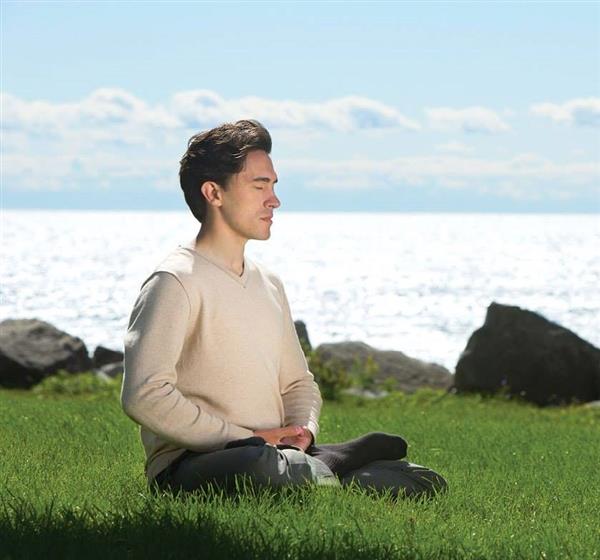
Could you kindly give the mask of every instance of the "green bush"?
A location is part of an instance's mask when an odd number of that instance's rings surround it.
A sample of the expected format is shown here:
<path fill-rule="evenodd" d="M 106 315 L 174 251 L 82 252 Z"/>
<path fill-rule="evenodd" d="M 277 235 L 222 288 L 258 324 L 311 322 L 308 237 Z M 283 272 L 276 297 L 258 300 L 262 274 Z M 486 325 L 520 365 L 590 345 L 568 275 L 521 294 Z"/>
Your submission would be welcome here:
<path fill-rule="evenodd" d="M 361 361 L 357 354 L 354 357 L 353 363 L 350 369 L 350 375 L 352 382 L 354 385 L 366 390 L 375 390 L 377 386 L 376 380 L 376 376 L 379 371 L 379 366 L 370 353 L 365 361 Z"/>
<path fill-rule="evenodd" d="M 366 390 L 373 390 L 377 389 L 376 377 L 380 367 L 370 353 L 364 361 L 355 355 L 349 371 L 338 358 L 325 360 L 314 350 L 309 349 L 301 340 L 302 347 L 306 356 L 310 371 L 313 373 L 323 396 L 327 400 L 338 400 L 343 389 L 356 386 Z M 396 382 L 395 378 L 389 378 L 384 382 L 385 386 L 390 387 L 390 391 L 395 388 Z"/>
<path fill-rule="evenodd" d="M 315 377 L 315 380 L 319 386 L 323 398 L 327 400 L 338 400 L 340 396 L 342 389 L 350 387 L 352 383 L 347 371 L 341 362 L 337 359 L 323 360 L 320 354 L 313 350 L 309 350 L 306 357 L 309 368 Z"/>
<path fill-rule="evenodd" d="M 118 397 L 120 391 L 122 379 L 122 375 L 119 375 L 112 379 L 106 380 L 100 378 L 91 372 L 73 374 L 63 369 L 61 369 L 54 375 L 48 377 L 32 388 L 32 392 L 41 396 L 82 396 L 86 395 L 91 396 L 102 396 L 113 395 Z"/>
<path fill-rule="evenodd" d="M 386 391 L 390 393 L 397 390 L 398 388 L 398 381 L 395 377 L 391 376 L 389 376 L 385 378 L 381 384 L 382 388 Z"/>

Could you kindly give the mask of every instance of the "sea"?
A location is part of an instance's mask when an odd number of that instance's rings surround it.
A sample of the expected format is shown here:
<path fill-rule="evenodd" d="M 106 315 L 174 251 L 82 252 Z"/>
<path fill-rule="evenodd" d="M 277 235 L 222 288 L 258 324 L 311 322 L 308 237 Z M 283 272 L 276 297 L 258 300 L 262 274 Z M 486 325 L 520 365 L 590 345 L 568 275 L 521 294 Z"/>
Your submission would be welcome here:
<path fill-rule="evenodd" d="M 493 302 L 529 309 L 571 330 L 600 348 L 600 216 L 596 214 L 540 214 L 291 212 L 276 212 L 268 241 L 249 240 L 245 254 L 281 276 L 295 320 L 304 320 L 313 347 L 325 342 L 362 341 L 378 349 L 397 350 L 420 360 L 441 364 L 452 372 L 472 332 L 483 325 L 488 306 Z M 97 345 L 121 350 L 131 310 L 143 281 L 175 246 L 194 237 L 200 226 L 188 211 L 3 210 L 0 215 L 0 318 L 38 318 L 82 339 L 91 354 Z"/>

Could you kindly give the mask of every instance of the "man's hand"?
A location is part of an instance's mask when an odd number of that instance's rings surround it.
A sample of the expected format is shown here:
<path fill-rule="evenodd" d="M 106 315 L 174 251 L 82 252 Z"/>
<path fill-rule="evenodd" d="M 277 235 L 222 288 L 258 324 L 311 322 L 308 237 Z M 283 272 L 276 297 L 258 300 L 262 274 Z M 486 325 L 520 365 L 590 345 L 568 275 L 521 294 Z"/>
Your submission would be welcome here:
<path fill-rule="evenodd" d="M 299 447 L 304 451 L 310 446 L 313 440 L 312 433 L 306 427 L 302 427 L 301 433 L 295 436 L 289 436 L 282 439 L 282 443 Z"/>
<path fill-rule="evenodd" d="M 305 451 L 310 445 L 312 441 L 312 434 L 307 428 L 300 426 L 289 426 L 281 428 L 277 428 L 266 430 L 258 430 L 253 432 L 255 436 L 260 436 L 268 443 L 275 445 L 280 444 L 293 445 L 300 448 Z"/>

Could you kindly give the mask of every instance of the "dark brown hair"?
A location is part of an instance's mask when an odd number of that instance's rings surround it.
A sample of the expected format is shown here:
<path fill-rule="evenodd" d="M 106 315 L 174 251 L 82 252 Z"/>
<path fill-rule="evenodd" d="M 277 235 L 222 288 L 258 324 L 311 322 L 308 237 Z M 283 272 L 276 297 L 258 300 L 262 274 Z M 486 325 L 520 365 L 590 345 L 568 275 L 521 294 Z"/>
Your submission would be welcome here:
<path fill-rule="evenodd" d="M 213 181 L 226 190 L 231 176 L 242 171 L 247 153 L 253 150 L 262 150 L 267 153 L 271 153 L 272 143 L 270 135 L 266 128 L 256 120 L 240 120 L 234 123 L 226 123 L 207 131 L 196 134 L 189 139 L 187 150 L 180 162 L 180 183 L 187 204 L 193 214 L 200 223 L 206 216 L 207 202 L 200 188 L 205 181 Z"/>

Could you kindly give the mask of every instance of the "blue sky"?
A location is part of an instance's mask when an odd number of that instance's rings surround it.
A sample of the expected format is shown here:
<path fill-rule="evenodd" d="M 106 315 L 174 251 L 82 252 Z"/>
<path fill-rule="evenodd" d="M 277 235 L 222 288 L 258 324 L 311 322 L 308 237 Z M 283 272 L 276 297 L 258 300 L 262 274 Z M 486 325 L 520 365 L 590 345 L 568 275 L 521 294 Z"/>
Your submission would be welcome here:
<path fill-rule="evenodd" d="M 3 208 L 186 209 L 177 179 L 178 163 L 191 134 L 231 119 L 256 117 L 270 129 L 274 142 L 273 159 L 280 178 L 281 210 L 463 211 L 506 212 L 600 212 L 600 4 L 591 2 L 449 3 L 233 2 L 2 2 L 2 202 Z"/>

